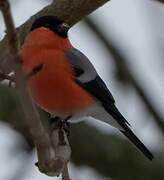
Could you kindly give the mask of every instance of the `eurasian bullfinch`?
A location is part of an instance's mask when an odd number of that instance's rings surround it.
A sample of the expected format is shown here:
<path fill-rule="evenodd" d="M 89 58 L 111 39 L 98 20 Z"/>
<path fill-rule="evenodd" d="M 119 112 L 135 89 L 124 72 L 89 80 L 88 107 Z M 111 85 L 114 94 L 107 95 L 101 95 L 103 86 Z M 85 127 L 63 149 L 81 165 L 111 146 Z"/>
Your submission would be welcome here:
<path fill-rule="evenodd" d="M 56 17 L 52 16 L 44 16 L 35 20 L 25 40 L 21 53 L 23 61 L 22 66 L 23 70 L 28 77 L 28 84 L 31 95 L 37 105 L 54 116 L 54 117 L 58 117 L 63 120 L 75 121 L 84 117 L 92 117 L 115 127 L 140 149 L 140 150 L 148 159 L 152 160 L 153 156 L 149 150 L 145 146 L 136 136 L 132 131 L 128 122 L 119 111 L 116 106 L 114 98 L 105 84 L 96 71 L 94 67 L 85 55 L 71 45 L 67 35 L 68 35 L 69 25 Z"/>

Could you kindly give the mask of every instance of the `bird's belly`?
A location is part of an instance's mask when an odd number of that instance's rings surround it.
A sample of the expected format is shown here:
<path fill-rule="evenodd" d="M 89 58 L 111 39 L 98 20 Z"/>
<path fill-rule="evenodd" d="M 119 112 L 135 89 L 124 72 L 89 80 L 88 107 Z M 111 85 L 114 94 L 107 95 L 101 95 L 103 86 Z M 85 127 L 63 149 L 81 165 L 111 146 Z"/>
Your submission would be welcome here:
<path fill-rule="evenodd" d="M 35 77 L 29 82 L 29 86 L 31 94 L 33 98 L 36 103 L 37 104 L 45 110 L 53 114 L 53 113 L 57 114 L 70 115 L 78 112 L 79 111 L 88 107 L 94 103 L 94 98 L 86 91 L 72 80 L 68 79 L 64 79 L 60 80 L 56 77 L 50 77 L 46 79 L 39 77 Z"/>

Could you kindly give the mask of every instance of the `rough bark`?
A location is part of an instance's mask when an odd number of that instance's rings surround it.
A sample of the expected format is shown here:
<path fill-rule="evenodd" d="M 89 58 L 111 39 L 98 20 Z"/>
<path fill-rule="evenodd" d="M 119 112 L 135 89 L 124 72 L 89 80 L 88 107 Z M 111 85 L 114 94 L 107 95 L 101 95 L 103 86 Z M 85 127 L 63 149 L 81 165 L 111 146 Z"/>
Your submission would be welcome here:
<path fill-rule="evenodd" d="M 150 179 L 148 180 L 163 179 L 164 175 L 163 167 L 164 165 L 162 149 L 161 148 L 161 153 L 155 153 L 155 157 L 152 162 L 148 160 L 130 143 L 122 137 L 117 135 L 117 136 L 111 134 L 107 134 L 100 131 L 90 125 L 83 123 L 73 124 L 71 131 L 72 132 L 69 140 L 72 148 L 72 161 L 77 165 L 81 166 L 85 165 L 89 166 L 93 168 L 102 175 L 117 180 L 141 180 Z M 85 134 L 85 139 L 84 137 Z"/>
<path fill-rule="evenodd" d="M 72 26 L 73 25 L 80 20 L 110 0 L 54 0 L 54 2 L 50 5 L 46 7 L 33 16 L 31 17 L 23 24 L 18 28 L 17 29 L 19 39 L 21 43 L 22 44 L 34 20 L 38 17 L 46 15 L 53 15 L 58 17 L 66 22 Z M 11 67 L 7 60 L 10 59 L 10 54 L 7 48 L 7 41 L 6 36 L 0 43 L 0 69 L 4 72 L 9 72 L 11 71 Z"/>

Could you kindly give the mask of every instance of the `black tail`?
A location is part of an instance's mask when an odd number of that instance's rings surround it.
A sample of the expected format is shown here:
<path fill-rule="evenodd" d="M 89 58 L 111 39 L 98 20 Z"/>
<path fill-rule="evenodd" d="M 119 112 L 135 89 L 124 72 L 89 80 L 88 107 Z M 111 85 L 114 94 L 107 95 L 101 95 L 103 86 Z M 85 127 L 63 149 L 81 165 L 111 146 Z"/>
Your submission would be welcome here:
<path fill-rule="evenodd" d="M 128 127 L 126 130 L 127 131 L 123 131 L 119 130 L 136 146 L 149 160 L 152 160 L 154 158 L 152 154 L 146 147 L 136 136 Z"/>
<path fill-rule="evenodd" d="M 120 130 L 135 146 L 150 160 L 154 159 L 152 154 L 145 146 L 136 136 L 129 127 L 128 125 L 131 125 L 128 122 L 122 115 L 114 104 L 103 104 L 104 107 L 107 111 L 117 122 L 121 127 L 121 130 Z"/>

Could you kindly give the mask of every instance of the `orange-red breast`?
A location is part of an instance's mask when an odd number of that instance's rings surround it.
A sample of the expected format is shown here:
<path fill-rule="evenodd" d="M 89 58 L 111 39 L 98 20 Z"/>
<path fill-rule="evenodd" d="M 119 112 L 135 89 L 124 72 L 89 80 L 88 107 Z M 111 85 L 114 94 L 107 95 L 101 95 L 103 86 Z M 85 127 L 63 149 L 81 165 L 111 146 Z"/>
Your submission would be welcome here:
<path fill-rule="evenodd" d="M 86 116 L 90 116 L 105 122 L 117 128 L 137 146 L 140 150 L 148 159 L 152 160 L 153 156 L 150 152 L 131 130 L 127 121 L 118 110 L 115 104 L 115 100 L 106 86 L 87 57 L 79 51 L 73 47 L 67 37 L 67 33 L 69 29 L 68 25 L 56 17 L 52 16 L 44 16 L 39 18 L 34 22 L 22 48 L 22 56 L 23 62 L 22 67 L 24 71 L 29 78 L 28 82 L 31 95 L 36 103 L 42 108 L 54 116 L 56 116 L 64 120 L 69 118 L 70 121 L 74 121 L 82 118 Z"/>

